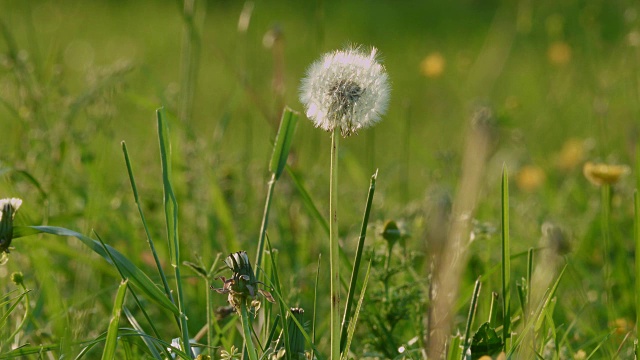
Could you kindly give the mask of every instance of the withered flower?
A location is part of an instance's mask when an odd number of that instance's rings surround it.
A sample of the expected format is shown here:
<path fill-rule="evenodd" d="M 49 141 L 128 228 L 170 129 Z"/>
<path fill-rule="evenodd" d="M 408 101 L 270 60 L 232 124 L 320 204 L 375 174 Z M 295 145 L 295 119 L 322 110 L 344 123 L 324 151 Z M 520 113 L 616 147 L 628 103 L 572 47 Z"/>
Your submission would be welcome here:
<path fill-rule="evenodd" d="M 251 300 L 251 306 L 257 310 L 261 306 L 256 296 L 259 294 L 263 295 L 269 302 L 275 302 L 273 296 L 267 291 L 262 289 L 258 289 L 258 284 L 265 285 L 258 281 L 253 270 L 247 255 L 246 251 L 241 251 L 230 254 L 224 261 L 225 263 L 233 272 L 232 277 L 228 279 L 223 276 L 218 277 L 223 281 L 223 288 L 211 288 L 220 294 L 228 294 L 228 301 L 233 308 L 238 312 L 243 301 Z"/>
<path fill-rule="evenodd" d="M 596 163 L 586 162 L 583 167 L 583 175 L 593 184 L 599 186 L 606 184 L 614 184 L 618 182 L 621 177 L 630 171 L 627 166 L 619 165 L 613 165 L 601 163 Z"/>

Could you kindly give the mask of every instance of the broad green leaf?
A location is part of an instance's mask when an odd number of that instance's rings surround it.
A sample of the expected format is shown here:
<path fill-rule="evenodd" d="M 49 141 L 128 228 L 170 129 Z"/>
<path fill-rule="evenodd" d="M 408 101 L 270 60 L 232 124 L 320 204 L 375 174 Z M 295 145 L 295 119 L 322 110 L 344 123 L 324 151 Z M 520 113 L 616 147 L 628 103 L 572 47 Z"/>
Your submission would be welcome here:
<path fill-rule="evenodd" d="M 499 353 L 504 345 L 502 339 L 497 334 L 494 328 L 492 328 L 488 321 L 487 323 L 482 324 L 473 337 L 471 345 L 471 351 L 474 358 L 480 357 L 482 355 L 493 355 Z"/>

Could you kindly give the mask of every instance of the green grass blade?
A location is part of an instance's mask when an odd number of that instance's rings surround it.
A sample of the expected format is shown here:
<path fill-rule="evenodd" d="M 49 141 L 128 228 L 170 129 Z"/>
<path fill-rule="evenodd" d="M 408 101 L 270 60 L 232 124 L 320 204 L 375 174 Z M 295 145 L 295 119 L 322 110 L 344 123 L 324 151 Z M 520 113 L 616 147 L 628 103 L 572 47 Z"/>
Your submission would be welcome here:
<path fill-rule="evenodd" d="M 252 340 L 250 327 L 251 327 L 246 303 L 244 301 L 240 303 L 241 313 L 241 318 L 243 333 L 245 344 L 248 354 L 249 360 L 257 360 L 257 353 Z"/>
<path fill-rule="evenodd" d="M 473 322 L 475 315 L 478 300 L 481 287 L 480 279 L 477 279 L 475 283 L 473 293 L 471 299 L 469 311 L 463 341 L 463 349 L 464 347 L 463 356 L 466 352 L 466 349 L 471 346 L 470 333 L 471 335 L 471 327 L 473 326 Z"/>
<path fill-rule="evenodd" d="M 163 108 L 157 110 L 158 133 L 161 159 L 164 194 L 165 215 L 168 239 L 171 256 L 171 262 L 174 270 L 178 299 L 178 307 L 180 311 L 179 320 L 182 337 L 182 345 L 186 353 L 191 353 L 187 319 L 184 300 L 180 270 L 180 253 L 178 223 L 178 206 L 177 202 L 171 181 L 171 147 L 169 139 L 168 126 L 166 119 L 166 114 Z"/>
<path fill-rule="evenodd" d="M 147 223 L 140 202 L 137 188 L 130 160 L 125 142 L 121 142 L 124 157 L 131 186 L 134 198 L 145 232 L 147 238 L 147 242 L 154 258 L 154 260 L 163 284 L 166 295 L 172 302 L 174 301 L 168 283 L 166 276 L 162 268 L 154 243 L 153 239 L 149 231 Z"/>
<path fill-rule="evenodd" d="M 299 116 L 299 113 L 294 111 L 287 107 L 284 108 L 278 132 L 275 141 L 269 169 L 271 173 L 275 174 L 277 180 L 281 175 L 285 167 L 289 153 Z"/>
<path fill-rule="evenodd" d="M 102 356 L 102 360 L 107 360 L 114 359 L 115 357 L 118 335 L 118 330 L 120 317 L 126 293 L 128 280 L 123 280 L 118 289 L 112 312 L 112 317 L 110 321 L 106 338 L 104 350 Z"/>
<path fill-rule="evenodd" d="M 256 274 L 260 279 L 259 273 L 262 267 L 262 261 L 264 250 L 264 239 L 266 234 L 268 223 L 271 204 L 276 181 L 279 179 L 286 164 L 298 119 L 298 113 L 293 111 L 290 108 L 286 107 L 284 108 L 278 132 L 275 141 L 269 168 L 272 175 L 268 184 L 268 188 L 258 242 L 256 260 Z"/>
<path fill-rule="evenodd" d="M 99 242 L 86 236 L 71 230 L 59 227 L 47 226 L 32 226 L 31 228 L 40 232 L 54 235 L 75 237 L 81 241 L 92 250 L 104 258 L 110 263 L 118 268 L 122 271 L 122 275 L 138 288 L 151 300 L 169 310 L 176 315 L 180 313 L 175 304 L 169 300 L 163 292 L 143 271 L 138 268 L 122 254 L 109 245 L 105 245 L 109 251 L 108 255 Z M 109 259 L 109 254 L 113 257 L 115 264 Z"/>
<path fill-rule="evenodd" d="M 450 336 L 451 340 L 451 341 L 448 342 L 447 347 L 447 360 L 456 360 L 461 359 L 464 354 L 462 351 L 461 343 L 461 339 L 460 336 Z"/>
<path fill-rule="evenodd" d="M 319 254 L 318 257 L 315 282 L 314 287 L 313 308 L 312 333 L 312 342 L 315 343 L 316 339 L 316 335 L 317 313 L 317 297 L 319 278 L 321 258 L 321 254 Z M 311 358 L 314 359 L 314 349 L 311 353 Z"/>
<path fill-rule="evenodd" d="M 502 242 L 502 282 L 503 304 L 503 336 L 505 351 L 509 351 L 510 324 L 511 320 L 510 307 L 510 300 L 511 296 L 510 292 L 510 249 L 509 226 L 509 199 L 508 176 L 506 165 L 503 166 L 502 183 L 502 192 L 501 196 L 502 202 L 502 222 L 501 226 Z"/>
<path fill-rule="evenodd" d="M 0 354 L 0 360 L 11 359 L 18 359 L 23 358 L 28 355 L 44 354 L 51 351 L 59 350 L 61 345 L 59 344 L 47 344 L 49 345 L 31 346 L 24 346 L 10 351 L 2 354 Z"/>
<path fill-rule="evenodd" d="M 370 212 L 372 205 L 378 171 L 375 172 L 371 177 L 365 209 L 359 238 L 357 246 L 353 269 L 351 275 L 351 279 L 348 292 L 342 323 L 340 347 L 340 351 L 343 352 L 345 348 L 347 337 L 347 330 L 349 326 L 349 321 L 353 299 L 356 289 L 359 270 L 363 252 Z"/>
<path fill-rule="evenodd" d="M 0 316 L 0 327 L 4 326 L 7 319 L 16 308 L 17 306 L 30 290 L 27 290 L 20 294 L 16 300 L 11 304 L 5 313 Z"/>
<path fill-rule="evenodd" d="M 635 252 L 635 268 L 636 282 L 635 286 L 636 316 L 636 336 L 640 338 L 640 197 L 638 193 L 638 189 L 635 189 L 633 199 L 634 197 L 634 230 Z M 636 345 L 636 358 L 640 358 L 640 352 Z M 638 171 L 640 171 L 639 167 Z"/>
<path fill-rule="evenodd" d="M 132 289 L 130 289 L 132 297 L 146 319 L 156 337 L 159 337 L 159 334 L 152 320 L 148 314 L 144 306 L 140 302 L 138 297 Z M 98 240 L 110 259 L 112 264 L 116 267 L 123 281 L 128 279 L 124 275 L 122 269 L 118 265 L 118 264 L 104 242 L 97 233 L 94 232 Z M 170 355 L 166 349 L 162 349 L 166 352 L 166 355 L 170 357 Z M 178 319 L 176 315 L 176 321 Z"/>
<path fill-rule="evenodd" d="M 281 318 L 280 314 L 276 314 L 275 318 L 274 319 L 273 324 L 270 330 L 268 335 L 267 340 L 265 343 L 265 347 L 269 347 L 271 343 L 274 339 L 276 335 L 278 326 Z"/>
<path fill-rule="evenodd" d="M 499 295 L 497 292 L 492 292 L 491 300 L 490 304 L 489 317 L 488 321 L 491 327 L 495 328 L 497 324 L 497 311 Z"/>
<path fill-rule="evenodd" d="M 527 253 L 527 260 L 526 287 L 526 304 L 523 309 L 523 313 L 525 316 L 525 323 L 529 314 L 531 301 L 532 283 L 533 270 L 534 254 L 534 249 L 530 248 Z"/>
<path fill-rule="evenodd" d="M 128 309 L 127 307 L 123 307 L 123 311 L 128 321 L 139 334 L 140 332 L 141 338 L 149 350 L 150 354 L 152 355 L 154 359 L 158 360 L 162 360 L 163 358 L 155 345 L 145 332 L 144 330 L 133 315 Z M 166 354 L 169 356 L 171 354 Z"/>
<path fill-rule="evenodd" d="M 289 308 L 284 301 L 281 295 L 280 296 L 282 290 L 275 259 L 272 247 L 268 235 L 266 239 L 269 250 L 269 252 L 273 274 L 275 284 L 273 285 L 276 295 L 281 317 L 284 319 L 288 318 L 286 315 Z M 289 359 L 291 358 L 291 352 L 289 346 L 290 341 L 284 341 L 286 353 L 286 358 Z M 283 323 L 282 329 L 284 334 L 284 339 L 289 339 L 288 328 L 286 325 L 286 319 Z"/>
<path fill-rule="evenodd" d="M 585 360 L 588 360 L 592 358 L 602 346 L 606 343 L 609 338 L 615 331 L 616 330 L 614 330 L 609 333 L 605 335 L 602 339 L 597 345 L 591 353 L 587 356 Z"/>
<path fill-rule="evenodd" d="M 349 359 L 348 355 L 355 331 L 358 319 L 362 306 L 365 295 L 370 273 L 371 267 L 371 260 L 367 269 L 367 270 L 363 284 L 362 290 L 353 316 L 353 320 L 349 323 L 348 334 L 345 348 L 342 352 L 342 358 L 346 360 Z"/>

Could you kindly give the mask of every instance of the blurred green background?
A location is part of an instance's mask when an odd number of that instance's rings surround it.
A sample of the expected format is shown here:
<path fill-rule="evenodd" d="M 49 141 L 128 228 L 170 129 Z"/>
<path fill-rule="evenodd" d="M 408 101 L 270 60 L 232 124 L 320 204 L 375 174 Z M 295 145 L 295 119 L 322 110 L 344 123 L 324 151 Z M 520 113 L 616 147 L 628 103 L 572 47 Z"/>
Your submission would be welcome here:
<path fill-rule="evenodd" d="M 380 124 L 342 141 L 340 184 L 343 248 L 353 253 L 370 175 L 379 169 L 372 224 L 391 218 L 405 220 L 412 235 L 409 248 L 425 250 L 428 209 L 439 195 L 453 193 L 459 178 L 461 154 L 470 116 L 479 105 L 492 107 L 500 129 L 487 169 L 477 215 L 480 224 L 500 226 L 500 169 L 505 163 L 513 175 L 512 232 L 515 253 L 538 243 L 541 223 L 552 218 L 570 229 L 583 257 L 595 256 L 581 240 L 595 232 L 598 191 L 581 177 L 581 166 L 586 159 L 631 165 L 640 127 L 640 5 L 637 1 L 477 0 L 433 1 L 197 1 L 194 19 L 183 18 L 183 3 L 172 1 L 0 1 L 0 175 L 0 197 L 20 197 L 25 201 L 16 221 L 21 225 L 51 224 L 90 233 L 91 229 L 143 267 L 151 265 L 142 227 L 132 197 L 121 150 L 121 140 L 127 144 L 147 217 L 161 252 L 165 252 L 161 180 L 154 110 L 164 105 L 171 116 L 174 169 L 179 204 L 183 257 L 190 261 L 196 252 L 210 262 L 217 254 L 246 249 L 253 260 L 265 195 L 271 146 L 284 104 L 303 113 L 297 89 L 308 65 L 325 52 L 353 44 L 378 47 L 392 83 L 390 108 Z M 34 237 L 17 240 L 9 264 L 0 267 L 0 278 L 4 283 L 12 271 L 32 272 L 31 285 L 43 294 L 43 310 L 75 308 L 68 318 L 79 337 L 86 325 L 102 332 L 110 306 L 117 278 L 76 241 Z M 326 238 L 287 176 L 277 185 L 270 235 L 275 247 L 288 249 L 281 260 L 290 273 L 290 298 L 308 307 L 318 253 L 328 254 Z M 328 206 L 329 134 L 314 128 L 302 113 L 289 162 L 324 215 Z M 184 88 L 183 31 L 188 19 L 195 25 L 193 96 L 186 121 L 179 115 Z M 630 240 L 632 177 L 625 177 L 614 195 L 617 237 Z M 468 278 L 477 278 L 475 264 L 480 267 L 499 257 L 499 236 L 490 232 L 472 260 Z M 195 304 L 202 304 L 205 289 L 194 279 L 190 293 Z M 576 279 L 599 266 L 597 257 L 574 273 Z M 90 300 L 98 292 L 105 308 L 94 311 Z M 632 316 L 632 295 L 627 293 L 623 312 Z M 205 309 L 192 309 L 194 324 Z M 593 284 L 581 283 L 580 298 Z M 632 248 L 631 240 L 618 244 L 621 249 Z M 620 290 L 631 282 L 628 278 L 618 283 Z"/>

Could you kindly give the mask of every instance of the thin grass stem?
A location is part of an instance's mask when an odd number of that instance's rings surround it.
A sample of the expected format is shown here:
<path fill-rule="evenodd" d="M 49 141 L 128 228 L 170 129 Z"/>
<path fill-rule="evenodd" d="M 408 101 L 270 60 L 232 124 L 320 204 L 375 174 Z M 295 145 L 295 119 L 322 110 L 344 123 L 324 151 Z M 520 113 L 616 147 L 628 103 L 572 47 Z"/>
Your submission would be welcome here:
<path fill-rule="evenodd" d="M 615 318 L 611 281 L 611 268 L 610 256 L 612 252 L 610 230 L 610 207 L 611 189 L 610 185 L 605 183 L 601 187 L 601 230 L 603 241 L 603 268 L 605 289 L 606 299 L 605 303 L 607 308 L 607 324 Z"/>
<path fill-rule="evenodd" d="M 178 223 L 178 206 L 177 202 L 171 181 L 171 172 L 170 159 L 171 151 L 168 130 L 168 125 L 164 108 L 157 110 L 158 131 L 162 169 L 164 195 L 165 217 L 169 247 L 171 254 L 171 263 L 174 269 L 175 278 L 178 298 L 179 322 L 183 344 L 182 345 L 186 353 L 191 355 L 190 341 L 188 331 L 188 324 L 185 309 L 185 305 L 180 268 L 180 253 Z"/>
<path fill-rule="evenodd" d="M 640 197 L 638 193 L 638 189 L 635 189 L 634 194 L 634 229 L 635 251 L 635 265 L 636 285 L 635 283 L 636 291 L 636 336 L 640 338 Z M 636 340 L 635 352 L 636 358 L 640 358 L 640 352 L 637 345 L 638 340 Z"/>
<path fill-rule="evenodd" d="M 314 287 L 313 308 L 312 332 L 312 341 L 315 345 L 316 337 L 317 312 L 317 292 L 319 280 L 321 256 L 319 253 L 318 258 L 315 283 Z M 315 351 L 316 350 L 312 349 L 311 354 L 311 359 L 314 359 Z"/>
<path fill-rule="evenodd" d="M 241 312 L 241 319 L 243 331 L 244 341 L 248 355 L 250 360 L 258 360 L 256 350 L 252 342 L 250 326 L 250 321 L 245 301 L 241 301 L 241 306 L 240 304 Z"/>
<path fill-rule="evenodd" d="M 502 240 L 502 281 L 503 303 L 503 336 L 505 349 L 505 353 L 509 351 L 510 323 L 511 319 L 510 308 L 510 300 L 511 296 L 510 291 L 510 248 L 509 225 L 509 199 L 508 176 L 508 171 L 505 164 L 503 168 L 502 181 L 502 222 L 501 226 Z"/>
<path fill-rule="evenodd" d="M 121 143 L 128 174 L 135 202 L 144 227 L 147 240 L 147 242 L 153 255 L 155 264 L 162 281 L 165 292 L 168 298 L 175 303 L 165 274 L 163 270 L 152 238 L 148 228 L 147 222 L 140 203 L 138 192 L 127 148 L 124 141 Z"/>
<path fill-rule="evenodd" d="M 473 292 L 468 316 L 465 331 L 463 342 L 464 351 L 463 352 L 463 357 L 465 353 L 466 355 L 467 350 L 471 345 L 470 334 L 471 336 L 471 329 L 475 315 L 478 300 L 481 287 L 481 283 L 479 277 L 475 283 Z"/>
<path fill-rule="evenodd" d="M 355 293 L 360 266 L 369 219 L 375 188 L 378 171 L 377 171 L 372 175 L 369 188 L 368 195 L 363 218 L 359 240 L 357 246 L 355 259 L 349 287 L 342 324 L 340 347 L 340 351 L 343 352 L 345 348 L 347 337 L 347 331 L 349 324 L 349 320 L 353 299 Z"/>

